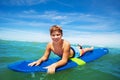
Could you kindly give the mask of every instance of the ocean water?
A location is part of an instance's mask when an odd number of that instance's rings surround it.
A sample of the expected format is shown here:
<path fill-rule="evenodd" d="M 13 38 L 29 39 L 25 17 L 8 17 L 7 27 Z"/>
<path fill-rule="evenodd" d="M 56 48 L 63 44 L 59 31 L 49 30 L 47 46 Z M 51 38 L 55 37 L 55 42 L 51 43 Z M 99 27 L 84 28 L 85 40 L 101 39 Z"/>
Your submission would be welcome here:
<path fill-rule="evenodd" d="M 11 63 L 21 60 L 34 60 L 40 58 L 43 54 L 47 43 L 32 42 L 28 42 L 10 41 L 0 40 L 0 80 L 120 80 L 120 49 L 118 46 L 117 48 L 111 47 L 106 47 L 109 49 L 109 53 L 102 57 L 92 62 L 88 63 L 87 64 L 83 66 L 79 66 L 74 68 L 68 69 L 63 71 L 57 72 L 56 73 L 51 75 L 44 72 L 27 73 L 17 72 L 10 70 L 7 66 Z M 51 54 L 50 57 L 55 57 L 54 54 Z"/>

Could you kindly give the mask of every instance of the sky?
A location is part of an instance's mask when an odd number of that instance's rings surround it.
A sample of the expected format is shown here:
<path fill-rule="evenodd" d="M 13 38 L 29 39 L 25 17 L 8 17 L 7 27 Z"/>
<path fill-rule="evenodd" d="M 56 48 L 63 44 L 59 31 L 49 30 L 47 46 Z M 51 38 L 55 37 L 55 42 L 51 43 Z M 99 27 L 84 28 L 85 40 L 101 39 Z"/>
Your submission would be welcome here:
<path fill-rule="evenodd" d="M 49 33 L 49 28 L 53 25 L 58 25 L 62 27 L 63 31 L 63 38 L 67 40 L 72 43 L 78 43 L 84 45 L 96 45 L 105 46 L 103 45 L 112 46 L 110 45 L 120 46 L 120 0 L 0 0 L 0 39 L 5 40 L 9 40 L 26 41 L 45 42 L 51 41 Z"/>

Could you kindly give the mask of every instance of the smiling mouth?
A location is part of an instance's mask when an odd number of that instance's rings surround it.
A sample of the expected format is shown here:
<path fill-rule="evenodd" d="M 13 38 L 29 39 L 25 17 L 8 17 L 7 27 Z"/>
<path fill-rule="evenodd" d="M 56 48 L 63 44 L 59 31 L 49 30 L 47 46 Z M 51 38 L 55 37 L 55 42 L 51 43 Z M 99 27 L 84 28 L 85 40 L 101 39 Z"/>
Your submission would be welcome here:
<path fill-rule="evenodd" d="M 58 39 L 53 39 L 53 41 L 57 42 L 58 41 L 60 40 Z"/>

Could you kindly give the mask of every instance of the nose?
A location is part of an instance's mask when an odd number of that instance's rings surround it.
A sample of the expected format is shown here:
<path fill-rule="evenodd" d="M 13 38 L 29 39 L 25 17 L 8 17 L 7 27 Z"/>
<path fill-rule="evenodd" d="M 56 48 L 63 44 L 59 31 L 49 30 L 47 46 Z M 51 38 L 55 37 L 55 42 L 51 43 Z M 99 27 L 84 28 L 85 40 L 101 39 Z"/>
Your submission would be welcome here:
<path fill-rule="evenodd" d="M 59 36 L 55 35 L 54 38 L 57 38 Z"/>

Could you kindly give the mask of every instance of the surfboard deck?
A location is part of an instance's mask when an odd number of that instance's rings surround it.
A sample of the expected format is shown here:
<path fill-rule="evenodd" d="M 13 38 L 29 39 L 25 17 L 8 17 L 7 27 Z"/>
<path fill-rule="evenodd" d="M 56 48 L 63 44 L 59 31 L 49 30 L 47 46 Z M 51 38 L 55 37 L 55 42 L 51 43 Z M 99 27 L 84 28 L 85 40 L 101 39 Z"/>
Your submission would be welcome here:
<path fill-rule="evenodd" d="M 84 65 L 86 63 L 90 62 L 99 58 L 108 53 L 108 49 L 106 48 L 96 48 L 98 49 L 94 49 L 93 51 L 85 53 L 84 55 L 79 58 L 73 58 L 69 59 L 68 63 L 65 65 L 56 69 L 56 71 L 59 71 L 75 67 L 79 65 Z M 47 72 L 47 69 L 43 68 L 50 65 L 60 60 L 60 57 L 56 57 L 58 58 L 51 58 L 41 63 L 40 65 L 36 66 L 31 66 L 33 67 L 27 65 L 35 60 L 29 60 L 19 61 L 9 64 L 8 67 L 9 69 L 20 72 Z"/>

